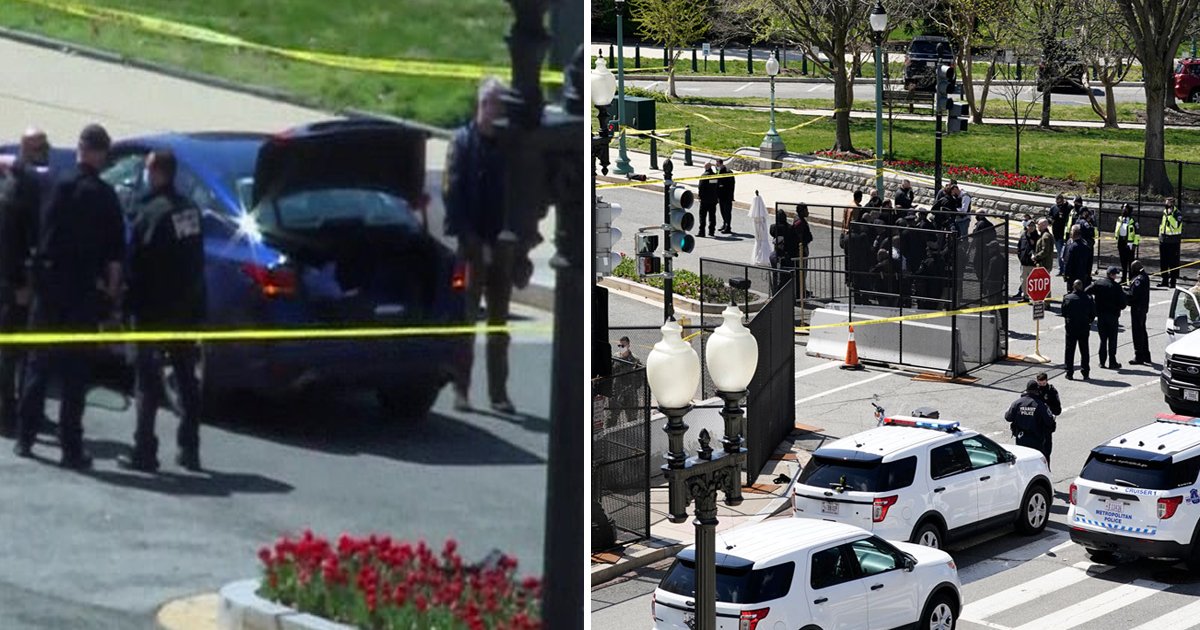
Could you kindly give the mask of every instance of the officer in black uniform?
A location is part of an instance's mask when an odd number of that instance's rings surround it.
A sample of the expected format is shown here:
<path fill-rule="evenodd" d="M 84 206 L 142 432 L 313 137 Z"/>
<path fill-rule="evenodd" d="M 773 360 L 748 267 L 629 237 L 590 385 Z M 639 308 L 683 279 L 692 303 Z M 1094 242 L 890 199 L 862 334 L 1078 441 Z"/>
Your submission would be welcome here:
<path fill-rule="evenodd" d="M 1025 392 L 1010 407 L 1005 416 L 1006 421 L 1010 423 L 1011 432 L 1018 445 L 1036 449 L 1042 452 L 1049 463 L 1051 452 L 1051 437 L 1056 428 L 1056 420 L 1042 397 L 1036 380 L 1028 380 Z"/>
<path fill-rule="evenodd" d="M 42 204 L 39 220 L 37 246 L 31 267 L 33 294 L 30 327 L 42 331 L 93 332 L 105 317 L 106 306 L 115 311 L 120 295 L 122 260 L 124 256 L 124 225 L 120 203 L 114 189 L 98 176 L 106 162 L 111 139 L 103 127 L 93 124 L 81 131 L 78 147 L 78 164 L 56 180 Z M 18 412 L 18 436 L 14 451 L 19 456 L 28 458 L 43 414 L 48 379 L 56 375 L 62 380 L 58 427 L 62 467 L 85 470 L 91 466 L 91 457 L 85 451 L 82 438 L 82 418 L 89 375 L 90 351 L 76 344 L 35 348 L 27 361 Z"/>
<path fill-rule="evenodd" d="M 30 296 L 28 265 L 35 240 L 37 216 L 41 201 L 53 183 L 53 176 L 48 166 L 50 146 L 46 134 L 38 129 L 31 128 L 22 136 L 19 154 L 11 169 L 11 176 L 6 189 L 0 196 L 0 331 L 7 333 L 24 331 L 27 327 Z M 0 435 L 11 438 L 16 436 L 17 416 L 17 381 L 26 353 L 21 346 L 0 347 Z"/>
<path fill-rule="evenodd" d="M 150 192 L 139 198 L 132 215 L 127 306 L 137 330 L 192 329 L 204 321 L 206 310 L 206 291 L 204 271 L 204 254 L 200 210 L 187 198 L 179 194 L 174 185 L 177 168 L 177 158 L 168 149 L 150 153 L 147 163 Z M 155 423 L 162 383 L 162 359 L 166 353 L 177 379 L 183 415 L 177 431 L 177 464 L 190 470 L 200 470 L 199 436 L 200 392 L 195 372 L 198 350 L 196 344 L 179 343 L 175 344 L 143 344 L 138 346 L 135 360 L 137 425 L 132 453 L 119 461 L 124 466 L 146 472 L 155 472 L 159 468 Z"/>
<path fill-rule="evenodd" d="M 1090 360 L 1089 344 L 1090 326 L 1096 317 L 1096 309 L 1092 298 L 1084 292 L 1084 286 L 1082 280 L 1074 280 L 1073 292 L 1064 297 L 1060 312 L 1066 323 L 1066 341 L 1065 352 L 1066 378 L 1072 381 L 1074 377 L 1074 364 L 1076 345 L 1081 353 L 1080 363 L 1083 379 L 1088 381 Z"/>
<path fill-rule="evenodd" d="M 1120 313 L 1127 305 L 1126 295 L 1117 280 L 1122 270 L 1116 266 L 1110 266 L 1107 270 L 1107 276 L 1095 282 L 1086 289 L 1087 293 L 1093 297 L 1097 314 L 1097 327 L 1100 341 L 1098 357 L 1101 368 L 1109 367 L 1115 370 L 1120 368 L 1121 364 L 1116 359 L 1117 338 Z"/>
<path fill-rule="evenodd" d="M 1139 259 L 1130 264 L 1132 279 L 1127 290 L 1128 296 L 1128 303 L 1131 313 L 1131 327 L 1134 349 L 1134 359 L 1130 361 L 1130 365 L 1151 365 L 1152 359 L 1148 344 L 1148 337 L 1146 327 L 1146 320 L 1149 308 L 1151 281 Z"/>

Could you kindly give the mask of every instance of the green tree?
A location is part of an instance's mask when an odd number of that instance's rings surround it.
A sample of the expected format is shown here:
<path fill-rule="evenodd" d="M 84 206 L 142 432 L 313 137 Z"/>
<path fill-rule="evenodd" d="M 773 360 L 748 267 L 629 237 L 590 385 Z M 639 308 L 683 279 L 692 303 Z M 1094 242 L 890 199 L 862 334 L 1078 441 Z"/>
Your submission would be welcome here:
<path fill-rule="evenodd" d="M 675 82 L 675 65 L 681 54 L 684 47 L 694 45 L 702 40 L 709 30 L 710 20 L 708 3 L 694 0 L 634 0 L 630 5 L 631 16 L 643 36 L 667 49 L 670 61 L 668 71 L 668 94 L 672 97 L 677 97 Z"/>
<path fill-rule="evenodd" d="M 1000 51 L 995 45 L 1002 36 L 1001 29 L 1007 22 L 1004 18 L 1015 10 L 1015 0 L 942 0 L 936 10 L 930 10 L 929 17 L 951 41 L 956 53 L 955 60 L 964 95 L 975 123 L 981 125 L 992 82 L 995 77 Z M 982 46 L 990 47 L 988 69 L 983 79 L 978 98 L 975 93 L 977 78 L 973 70 L 973 51 Z"/>

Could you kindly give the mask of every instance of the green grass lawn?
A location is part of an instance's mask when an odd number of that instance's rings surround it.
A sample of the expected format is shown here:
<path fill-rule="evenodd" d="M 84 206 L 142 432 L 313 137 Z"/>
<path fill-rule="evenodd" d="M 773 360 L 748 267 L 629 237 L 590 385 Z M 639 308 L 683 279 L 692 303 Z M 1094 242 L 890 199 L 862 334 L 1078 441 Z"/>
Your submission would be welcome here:
<path fill-rule="evenodd" d="M 105 0 L 88 4 L 136 12 L 229 33 L 257 43 L 358 56 L 434 60 L 453 60 L 491 66 L 508 66 L 509 56 L 504 37 L 513 22 L 511 9 L 505 0 L 458 0 L 451 11 L 439 0 L 355 0 L 351 3 L 322 0 Z M 0 13 L 0 25 L 243 82 L 281 89 L 329 109 L 357 107 L 450 127 L 469 119 L 476 87 L 475 81 L 359 72 L 288 60 L 263 53 L 203 44 L 147 32 L 131 25 L 86 19 L 19 1 L 8 0 Z"/>
<path fill-rule="evenodd" d="M 1021 135 L 1021 174 L 1091 183 L 1099 179 L 1100 154 L 1142 155 L 1144 133 L 1139 130 L 1061 129 L 1046 131 L 1026 126 Z M 769 124 L 769 115 L 765 112 L 685 106 L 660 105 L 657 110 L 657 127 L 666 129 L 692 125 L 692 145 L 723 153 L 730 153 L 743 146 L 758 146 Z M 946 136 L 943 145 L 944 162 L 1009 171 L 1014 171 L 1015 135 L 1010 125 L 971 126 L 967 133 Z M 920 121 L 894 121 L 892 134 L 895 159 L 934 160 L 934 134 L 931 123 Z M 801 128 L 780 133 L 790 153 L 805 153 L 832 148 L 834 138 L 833 120 L 825 118 Z M 1200 132 L 1166 130 L 1166 159 L 1200 161 Z M 868 150 L 874 147 L 874 122 L 870 120 L 853 120 L 851 126 L 856 148 Z M 777 112 L 777 128 L 782 130 L 814 118 Z M 646 140 L 630 136 L 629 144 L 644 148 L 649 145 Z M 712 118 L 713 124 L 698 117 L 696 113 Z M 884 140 L 886 150 L 888 134 L 885 125 Z M 672 135 L 682 142 L 682 132 Z"/>

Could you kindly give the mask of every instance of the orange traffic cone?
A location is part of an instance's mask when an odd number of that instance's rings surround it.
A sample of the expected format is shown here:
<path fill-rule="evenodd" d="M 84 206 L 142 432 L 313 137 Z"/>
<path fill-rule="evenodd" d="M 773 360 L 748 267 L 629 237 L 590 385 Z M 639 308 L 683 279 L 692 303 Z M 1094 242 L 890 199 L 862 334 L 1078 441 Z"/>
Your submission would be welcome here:
<path fill-rule="evenodd" d="M 854 335 L 854 329 L 852 325 L 849 326 L 849 336 L 845 358 L 844 362 L 840 369 L 851 370 L 863 370 L 864 368 L 859 361 L 857 351 Z"/>

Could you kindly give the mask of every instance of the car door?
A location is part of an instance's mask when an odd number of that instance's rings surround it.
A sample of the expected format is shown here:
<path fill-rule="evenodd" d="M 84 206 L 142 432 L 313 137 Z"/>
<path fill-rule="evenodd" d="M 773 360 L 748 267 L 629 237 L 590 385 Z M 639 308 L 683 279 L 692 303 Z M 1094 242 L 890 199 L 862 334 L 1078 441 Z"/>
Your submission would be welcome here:
<path fill-rule="evenodd" d="M 808 597 L 808 608 L 810 612 L 810 623 L 825 630 L 860 630 L 868 626 L 867 589 L 857 570 L 858 563 L 848 542 L 814 549 L 809 556 Z"/>
<path fill-rule="evenodd" d="M 1165 325 L 1165 329 L 1169 337 L 1174 340 L 1177 335 L 1182 336 L 1200 328 L 1200 305 L 1195 294 L 1186 289 L 1176 288 L 1173 292 L 1171 305 Z"/>
<path fill-rule="evenodd" d="M 971 463 L 973 474 L 978 478 L 978 491 L 979 521 L 1009 512 L 1018 508 L 1021 498 L 1021 481 L 1017 468 L 1008 462 L 1008 452 L 997 443 L 981 435 L 975 435 L 962 441 Z"/>
<path fill-rule="evenodd" d="M 917 619 L 919 610 L 919 593 L 911 574 L 904 570 L 904 562 L 902 553 L 878 537 L 872 536 L 850 544 L 861 578 L 867 590 L 868 626 L 871 630 L 887 630 L 905 626 Z"/>
<path fill-rule="evenodd" d="M 971 468 L 971 464 L 962 440 L 957 440 L 943 445 L 931 447 L 929 455 L 932 497 L 931 504 L 944 518 L 948 529 L 953 530 L 977 522 L 979 513 L 978 496 L 978 477 Z"/>

